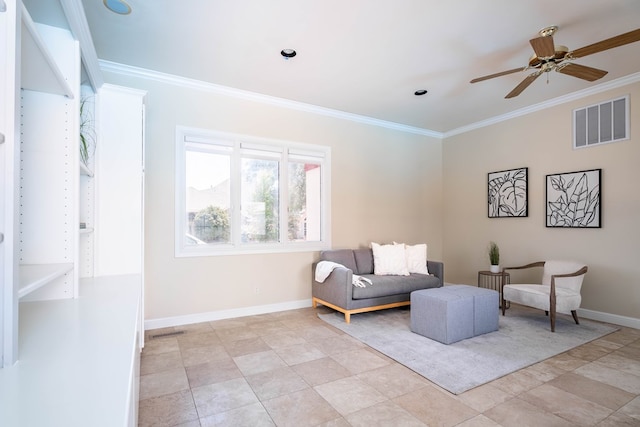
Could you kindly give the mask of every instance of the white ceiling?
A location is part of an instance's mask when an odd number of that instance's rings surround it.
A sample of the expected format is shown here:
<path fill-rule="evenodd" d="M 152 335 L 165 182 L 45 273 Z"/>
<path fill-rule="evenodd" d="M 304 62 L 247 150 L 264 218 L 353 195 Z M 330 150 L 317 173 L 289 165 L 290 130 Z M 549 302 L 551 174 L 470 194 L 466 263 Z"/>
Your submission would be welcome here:
<path fill-rule="evenodd" d="M 544 74 L 517 98 L 503 99 L 529 73 L 521 72 L 473 84 L 468 83 L 473 78 L 525 66 L 533 52 L 529 42 L 542 27 L 558 25 L 555 42 L 572 50 L 640 27 L 640 1 L 632 0 L 328 0 L 127 0 L 133 11 L 129 16 L 117 15 L 106 9 L 101 0 L 82 0 L 97 53 L 100 59 L 203 81 L 438 132 L 447 132 L 640 72 L 640 42 L 581 58 L 577 63 L 609 71 L 604 78 L 592 83 L 555 72 Z M 32 11 L 35 21 L 55 20 L 55 13 Z M 279 55 L 283 48 L 294 48 L 299 55 L 287 62 Z M 413 91 L 424 88 L 429 91 L 427 95 L 416 97 Z M 29 4 L 43 2 L 24 0 L 30 11 Z"/>

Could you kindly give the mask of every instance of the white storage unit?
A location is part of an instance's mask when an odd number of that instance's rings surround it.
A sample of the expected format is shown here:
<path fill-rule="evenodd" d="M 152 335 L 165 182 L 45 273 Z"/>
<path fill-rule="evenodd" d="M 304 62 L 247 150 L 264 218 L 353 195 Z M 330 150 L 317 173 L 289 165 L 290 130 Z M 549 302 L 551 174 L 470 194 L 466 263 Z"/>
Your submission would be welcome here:
<path fill-rule="evenodd" d="M 18 118 L 19 110 L 19 85 L 15 85 L 19 78 L 18 32 L 20 27 L 15 1 L 7 3 L 6 12 L 0 12 L 0 71 L 0 141 L 0 280 L 1 287 L 0 292 L 0 368 L 11 364 L 17 359 L 18 345 L 16 329 L 18 322 L 18 261 L 14 254 L 17 247 L 18 221 L 14 207 L 18 204 L 19 163 L 19 146 L 16 142 L 19 134 Z"/>
<path fill-rule="evenodd" d="M 78 230 L 79 226 L 77 205 L 79 177 L 77 139 L 77 101 L 66 97 L 23 89 L 21 97 L 21 139 L 20 146 L 19 261 L 21 268 L 28 267 L 33 274 L 21 276 L 20 291 L 27 300 L 35 300 L 77 297 L 78 288 L 77 259 Z M 33 273 L 41 270 L 32 268 L 36 266 L 49 267 L 56 266 L 63 274 L 47 282 Z M 77 72 L 74 76 L 79 83 L 79 54 L 75 43 Z M 21 279 L 31 277 L 44 286 L 38 287 Z M 43 27 L 55 34 L 63 31 L 50 27 Z M 51 268 L 43 268 L 45 273 Z"/>
<path fill-rule="evenodd" d="M 120 427 L 137 425 L 137 403 L 138 399 L 140 339 L 142 328 L 140 321 L 140 275 L 82 279 L 79 298 L 20 303 L 20 352 L 18 364 L 0 370 L 0 426 Z"/>
<path fill-rule="evenodd" d="M 94 250 L 94 276 L 99 277 L 110 277 L 124 275 L 138 275 L 140 282 L 140 323 L 144 324 L 144 148 L 145 99 L 146 92 L 112 85 L 105 84 L 98 90 L 96 105 L 97 132 L 99 136 L 99 142 L 96 150 L 95 175 L 93 179 L 95 187 Z M 139 346 L 144 347 L 144 334 L 141 333 Z"/>
<path fill-rule="evenodd" d="M 97 145 L 104 144 L 102 161 L 97 151 L 89 166 L 81 164 L 79 150 L 81 48 L 71 31 L 34 23 L 20 0 L 3 0 L 7 11 L 0 11 L 0 169 L 0 304 L 0 425 L 121 426 L 136 426 L 140 351 L 143 344 L 142 290 L 143 286 L 143 165 L 144 93 L 111 86 L 105 87 L 102 105 L 100 90 L 94 95 Z M 74 1 L 62 0 L 63 5 L 78 7 Z M 126 149 L 130 157 L 115 157 Z M 99 203 L 101 190 L 106 197 Z"/>
<path fill-rule="evenodd" d="M 143 274 L 143 259 L 142 255 L 143 239 L 142 207 L 143 199 L 143 167 L 144 99 L 146 92 L 105 84 L 98 91 L 97 104 L 97 112 L 99 143 L 96 152 L 96 221 L 95 276 L 127 274 Z"/>
<path fill-rule="evenodd" d="M 14 69 L 21 70 L 19 75 L 5 68 L 7 94 L 18 94 L 16 110 L 5 123 L 6 129 L 17 128 L 5 142 L 6 149 L 13 151 L 11 159 L 7 159 L 5 176 L 13 179 L 2 187 L 10 196 L 5 198 L 4 214 L 12 218 L 13 224 L 5 224 L 9 237 L 3 244 L 5 267 L 9 266 L 11 274 L 3 283 L 3 367 L 12 366 L 18 357 L 19 327 L 19 301 L 40 300 L 78 297 L 77 251 L 78 243 L 78 122 L 77 117 L 80 80 L 80 56 L 78 43 L 68 31 L 34 23 L 20 1 L 7 2 L 7 11 L 2 14 L 3 32 L 22 49 L 6 53 L 6 58 L 15 58 Z"/>

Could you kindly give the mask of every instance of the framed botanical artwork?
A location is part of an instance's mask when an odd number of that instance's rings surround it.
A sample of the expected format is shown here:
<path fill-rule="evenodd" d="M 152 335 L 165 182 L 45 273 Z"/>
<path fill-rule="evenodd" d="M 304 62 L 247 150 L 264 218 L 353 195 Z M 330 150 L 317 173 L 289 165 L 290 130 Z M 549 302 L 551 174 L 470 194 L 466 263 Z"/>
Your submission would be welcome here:
<path fill-rule="evenodd" d="M 579 228 L 601 228 L 601 169 L 594 169 L 582 171 L 546 175 L 546 227 Z"/>
<path fill-rule="evenodd" d="M 514 217 L 528 217 L 528 168 L 524 167 L 522 168 L 514 169 L 488 173 L 488 218 Z"/>

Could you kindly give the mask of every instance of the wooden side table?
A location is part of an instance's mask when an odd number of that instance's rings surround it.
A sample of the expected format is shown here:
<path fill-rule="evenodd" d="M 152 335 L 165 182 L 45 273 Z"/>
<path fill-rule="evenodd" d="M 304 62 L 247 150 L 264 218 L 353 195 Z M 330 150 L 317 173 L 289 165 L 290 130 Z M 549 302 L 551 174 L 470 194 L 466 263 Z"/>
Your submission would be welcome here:
<path fill-rule="evenodd" d="M 499 292 L 499 301 L 502 301 L 502 286 L 510 283 L 510 274 L 506 272 L 494 273 L 488 270 L 478 271 L 478 287 L 481 287 L 494 290 Z M 507 300 L 505 308 L 509 308 L 510 304 Z"/>

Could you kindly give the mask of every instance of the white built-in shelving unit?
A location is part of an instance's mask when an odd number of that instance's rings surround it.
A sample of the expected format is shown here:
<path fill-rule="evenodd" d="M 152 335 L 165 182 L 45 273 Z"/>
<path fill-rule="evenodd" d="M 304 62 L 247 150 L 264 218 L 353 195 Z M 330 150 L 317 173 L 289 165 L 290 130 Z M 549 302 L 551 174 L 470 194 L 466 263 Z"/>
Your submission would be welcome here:
<path fill-rule="evenodd" d="M 142 242 L 144 93 L 110 86 L 101 98 L 101 89 L 81 86 L 81 49 L 72 31 L 35 23 L 20 0 L 4 0 L 6 11 L 0 11 L 0 92 L 4 100 L 0 108 L 0 212 L 0 345 L 0 425 L 133 426 L 137 424 L 138 383 L 140 351 L 143 344 L 143 273 Z M 97 144 L 104 143 L 103 159 L 98 160 L 98 151 L 85 165 L 80 159 L 79 147 L 80 105 L 86 97 L 92 98 L 88 107 L 103 135 L 96 134 Z M 82 17 L 80 1 L 60 0 L 65 12 L 71 8 L 75 18 Z M 138 145 L 122 162 L 113 156 Z M 99 199 L 100 188 L 106 197 Z"/>
<path fill-rule="evenodd" d="M 59 63 L 50 51 L 50 47 L 41 36 L 29 14 L 21 3 L 17 2 L 17 7 L 21 8 L 21 85 L 23 89 L 33 90 L 39 92 L 63 95 L 73 99 L 76 94 L 72 86 L 74 82 L 69 82 L 67 76 L 60 68 Z"/>
<path fill-rule="evenodd" d="M 87 159 L 80 161 L 79 192 L 79 220 L 80 224 L 79 233 L 79 278 L 94 277 L 95 251 L 95 191 L 96 181 L 94 172 L 96 164 L 95 151 L 95 145 L 97 137 L 95 133 L 96 121 L 96 94 L 90 86 L 82 85 L 81 90 L 82 115 L 81 120 L 87 124 L 88 129 L 81 130 L 88 133 L 86 137 L 88 145 L 87 152 Z"/>
<path fill-rule="evenodd" d="M 21 299 L 41 288 L 73 271 L 74 265 L 71 263 L 60 263 L 58 264 L 22 264 L 20 267 L 18 299 Z"/>
<path fill-rule="evenodd" d="M 11 1 L 8 5 L 4 21 L 8 31 L 13 24 L 16 30 L 16 67 L 21 73 L 15 76 L 14 84 L 19 95 L 18 109 L 14 117 L 18 130 L 12 143 L 16 152 L 13 163 L 6 164 L 14 171 L 17 187 L 12 205 L 16 234 L 7 249 L 13 255 L 12 264 L 17 267 L 12 286 L 5 289 L 4 296 L 7 310 L 3 317 L 3 367 L 11 366 L 17 359 L 19 338 L 22 333 L 19 324 L 23 317 L 18 313 L 24 301 L 78 298 L 78 184 L 79 180 L 78 149 L 78 117 L 80 78 L 80 52 L 78 43 L 67 30 L 34 23 L 27 10 L 20 1 Z"/>

